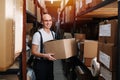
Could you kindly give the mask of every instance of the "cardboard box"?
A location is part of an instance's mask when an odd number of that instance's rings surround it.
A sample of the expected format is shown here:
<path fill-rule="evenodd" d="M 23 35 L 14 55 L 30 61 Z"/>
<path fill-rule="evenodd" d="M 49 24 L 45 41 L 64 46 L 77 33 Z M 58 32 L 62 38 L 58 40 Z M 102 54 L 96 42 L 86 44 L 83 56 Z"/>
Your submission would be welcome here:
<path fill-rule="evenodd" d="M 84 0 L 80 0 L 80 6 L 79 13 L 80 13 L 86 10 L 86 1 Z"/>
<path fill-rule="evenodd" d="M 98 45 L 98 41 L 90 40 L 85 40 L 84 43 L 84 58 L 92 58 L 97 57 Z"/>
<path fill-rule="evenodd" d="M 112 70 L 112 72 L 108 70 L 108 69 L 101 65 L 100 70 L 100 74 L 103 79 L 104 80 L 116 80 L 116 72 L 115 71 L 113 72 Z"/>
<path fill-rule="evenodd" d="M 93 7 L 103 2 L 103 0 L 92 0 L 92 2 L 88 4 L 90 6 L 88 7 Z"/>
<path fill-rule="evenodd" d="M 41 15 L 42 11 L 41 13 L 41 8 L 39 7 L 37 7 L 37 21 L 40 22 L 41 22 Z"/>
<path fill-rule="evenodd" d="M 34 0 L 26 0 L 26 10 L 33 14 L 34 16 L 35 14 L 35 7 Z"/>
<path fill-rule="evenodd" d="M 49 41 L 44 43 L 45 52 L 48 53 L 54 53 L 55 55 L 53 56 L 57 59 L 64 59 L 69 58 L 76 55 L 77 49 L 76 43 L 74 38 L 70 38 L 72 39 L 67 39 L 57 40 Z"/>
<path fill-rule="evenodd" d="M 15 40 L 14 38 L 15 42 L 14 45 L 15 45 L 14 49 L 15 47 L 15 58 L 19 56 L 20 54 L 20 52 L 22 52 L 23 47 L 22 49 L 23 45 L 23 1 L 21 0 L 16 0 L 18 1 L 13 1 L 14 3 L 13 8 L 16 8 L 14 10 L 16 11 L 13 11 L 14 15 L 13 13 L 14 19 L 13 24 L 14 28 L 14 32 Z M 9 12 L 8 13 L 9 15 Z M 12 12 L 11 11 L 11 13 L 12 13 Z"/>
<path fill-rule="evenodd" d="M 93 58 L 86 58 L 84 59 L 84 63 L 87 67 L 91 67 L 91 62 Z"/>
<path fill-rule="evenodd" d="M 118 22 L 115 18 L 114 20 L 106 21 L 105 23 L 103 22 L 100 23 L 99 30 L 99 42 L 108 43 L 114 43 L 116 46 L 117 42 L 117 32 Z"/>
<path fill-rule="evenodd" d="M 89 4 L 92 3 L 92 0 L 85 0 L 86 4 L 85 7 L 86 5 L 86 9 L 90 8 Z"/>
<path fill-rule="evenodd" d="M 14 30 L 13 30 L 15 25 L 14 24 L 13 19 L 14 15 L 13 11 L 14 7 L 13 2 L 14 4 L 13 0 L 1 0 L 1 5 L 0 10 L 1 14 L 0 19 L 0 33 L 1 31 L 0 38 L 0 71 L 5 71 L 13 64 L 14 60 L 14 37 L 15 39 L 14 34 Z"/>
<path fill-rule="evenodd" d="M 82 42 L 86 39 L 86 35 L 85 34 L 75 33 L 74 35 L 76 42 Z"/>
<path fill-rule="evenodd" d="M 99 47 L 98 56 L 98 61 L 101 63 L 107 68 L 111 71 L 115 71 L 116 69 L 117 62 L 116 57 L 117 59 L 116 46 L 115 48 L 114 44 L 106 43 L 108 44 L 103 43 L 99 43 Z"/>

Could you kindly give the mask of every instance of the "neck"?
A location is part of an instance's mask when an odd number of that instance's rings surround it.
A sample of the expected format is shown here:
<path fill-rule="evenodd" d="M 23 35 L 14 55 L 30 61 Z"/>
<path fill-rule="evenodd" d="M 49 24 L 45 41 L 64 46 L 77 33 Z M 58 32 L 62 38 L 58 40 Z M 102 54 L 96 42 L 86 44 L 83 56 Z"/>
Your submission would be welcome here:
<path fill-rule="evenodd" d="M 44 28 L 43 28 L 45 32 L 50 33 L 50 29 Z"/>

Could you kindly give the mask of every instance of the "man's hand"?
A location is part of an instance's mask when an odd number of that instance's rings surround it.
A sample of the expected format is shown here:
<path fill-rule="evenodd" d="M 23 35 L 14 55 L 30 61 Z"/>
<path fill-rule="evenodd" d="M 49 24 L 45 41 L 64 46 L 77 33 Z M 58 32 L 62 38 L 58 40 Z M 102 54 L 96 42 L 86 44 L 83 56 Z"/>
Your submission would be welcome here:
<path fill-rule="evenodd" d="M 48 59 L 49 60 L 53 61 L 57 59 L 54 58 L 54 54 L 52 53 L 46 53 L 48 54 L 44 54 L 44 57 Z"/>

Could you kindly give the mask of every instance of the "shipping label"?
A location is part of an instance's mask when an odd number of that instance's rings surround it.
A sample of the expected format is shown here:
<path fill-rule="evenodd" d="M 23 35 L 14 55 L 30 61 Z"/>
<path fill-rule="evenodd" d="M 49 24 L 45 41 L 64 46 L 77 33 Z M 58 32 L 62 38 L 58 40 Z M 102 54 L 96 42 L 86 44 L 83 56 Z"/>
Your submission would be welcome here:
<path fill-rule="evenodd" d="M 112 80 L 112 72 L 108 71 L 108 70 L 101 66 L 100 71 L 102 77 L 106 80 Z"/>
<path fill-rule="evenodd" d="M 104 25 L 100 25 L 99 34 L 99 36 L 105 36 L 110 37 L 111 35 L 111 24 L 108 24 Z"/>
<path fill-rule="evenodd" d="M 99 61 L 104 64 L 107 68 L 110 68 L 110 56 L 106 55 L 104 52 L 100 51 L 99 52 Z"/>

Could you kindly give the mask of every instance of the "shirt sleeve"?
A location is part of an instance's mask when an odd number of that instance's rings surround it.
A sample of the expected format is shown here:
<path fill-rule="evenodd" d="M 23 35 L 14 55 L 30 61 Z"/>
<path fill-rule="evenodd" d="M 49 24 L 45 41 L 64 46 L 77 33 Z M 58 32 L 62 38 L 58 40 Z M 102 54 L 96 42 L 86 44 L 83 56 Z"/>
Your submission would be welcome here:
<path fill-rule="evenodd" d="M 40 45 L 40 35 L 37 31 L 33 36 L 32 44 L 39 45 Z"/>

